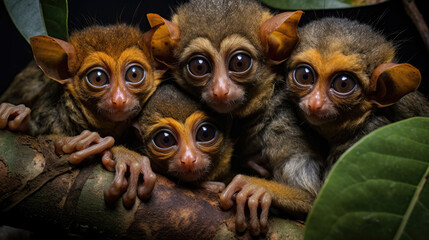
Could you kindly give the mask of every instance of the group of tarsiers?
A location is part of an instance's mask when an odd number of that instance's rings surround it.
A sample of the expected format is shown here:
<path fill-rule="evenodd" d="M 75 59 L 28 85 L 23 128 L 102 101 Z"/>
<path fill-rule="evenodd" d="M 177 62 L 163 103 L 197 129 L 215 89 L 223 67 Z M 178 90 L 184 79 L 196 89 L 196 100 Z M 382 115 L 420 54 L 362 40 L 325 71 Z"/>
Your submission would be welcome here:
<path fill-rule="evenodd" d="M 362 137 L 377 128 L 395 121 L 415 116 L 429 116 L 429 101 L 417 91 L 421 78 L 420 72 L 411 65 L 395 63 L 395 46 L 369 26 L 341 18 L 323 18 L 312 22 L 303 27 L 297 27 L 303 11 L 286 12 L 275 15 L 255 0 L 192 0 L 177 7 L 170 21 L 154 13 L 147 16 L 152 29 L 144 34 L 134 27 L 119 24 L 111 26 L 92 26 L 71 35 L 68 42 L 46 36 L 34 36 L 30 40 L 35 60 L 15 80 L 0 100 L 0 127 L 36 136 L 45 136 L 55 142 L 55 149 L 58 154 L 70 154 L 70 163 L 76 164 L 93 155 L 100 155 L 104 166 L 111 171 L 116 171 L 114 182 L 104 193 L 106 202 L 111 203 L 122 197 L 125 207 L 132 208 L 137 197 L 144 200 L 149 198 L 156 182 L 156 173 L 164 174 L 177 181 L 219 193 L 222 209 L 228 209 L 236 204 L 236 231 L 242 232 L 248 229 L 252 235 L 259 235 L 268 231 L 268 211 L 271 206 L 277 208 L 290 217 L 304 219 L 332 166 L 343 152 Z M 44 73 L 36 70 L 36 63 Z M 246 207 L 250 214 L 246 217 Z"/>

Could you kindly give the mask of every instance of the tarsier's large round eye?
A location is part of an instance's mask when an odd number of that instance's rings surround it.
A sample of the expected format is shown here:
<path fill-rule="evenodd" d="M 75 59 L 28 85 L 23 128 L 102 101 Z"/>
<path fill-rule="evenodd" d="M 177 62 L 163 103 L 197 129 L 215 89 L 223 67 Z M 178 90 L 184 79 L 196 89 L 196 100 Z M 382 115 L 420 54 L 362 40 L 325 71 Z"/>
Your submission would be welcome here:
<path fill-rule="evenodd" d="M 204 56 L 198 55 L 190 59 L 187 65 L 188 72 L 192 75 L 197 77 L 201 77 L 211 72 L 211 70 L 210 65 L 208 61 Z"/>
<path fill-rule="evenodd" d="M 141 66 L 137 65 L 131 65 L 127 70 L 125 76 L 125 80 L 128 82 L 135 84 L 142 82 L 146 77 L 146 72 Z"/>
<path fill-rule="evenodd" d="M 204 124 L 203 124 L 198 128 L 196 136 L 196 141 L 199 142 L 208 142 L 216 138 L 217 134 L 217 130 L 213 125 L 206 123 Z"/>
<path fill-rule="evenodd" d="M 177 142 L 173 134 L 168 131 L 159 131 L 155 136 L 152 141 L 158 147 L 162 149 L 166 149 L 171 147 L 177 145 Z"/>
<path fill-rule="evenodd" d="M 356 85 L 356 83 L 352 76 L 351 76 L 348 74 L 339 74 L 334 77 L 331 84 L 331 88 L 336 92 L 343 95 L 348 94 L 354 90 Z"/>
<path fill-rule="evenodd" d="M 233 72 L 242 73 L 247 72 L 245 71 L 249 70 L 252 65 L 252 58 L 247 54 L 243 52 L 240 52 L 232 56 L 229 62 L 229 70 Z"/>
<path fill-rule="evenodd" d="M 108 84 L 109 82 L 109 78 L 105 71 L 100 69 L 95 69 L 88 74 L 87 73 L 86 80 L 87 82 L 94 87 L 98 88 L 103 87 L 103 86 Z"/>
<path fill-rule="evenodd" d="M 305 65 L 301 65 L 296 68 L 293 73 L 293 76 L 296 83 L 300 85 L 310 85 L 314 84 L 316 76 L 312 67 L 306 64 Z"/>

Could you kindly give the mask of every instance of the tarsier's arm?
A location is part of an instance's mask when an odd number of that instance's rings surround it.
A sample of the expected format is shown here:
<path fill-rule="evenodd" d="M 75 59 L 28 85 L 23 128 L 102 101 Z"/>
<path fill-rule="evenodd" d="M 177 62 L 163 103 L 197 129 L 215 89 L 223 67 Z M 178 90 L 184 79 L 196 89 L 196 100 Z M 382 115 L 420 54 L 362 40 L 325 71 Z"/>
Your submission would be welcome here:
<path fill-rule="evenodd" d="M 114 138 L 109 136 L 103 138 L 96 132 L 91 132 L 85 129 L 82 133 L 76 136 L 72 137 L 61 135 L 49 135 L 47 137 L 55 141 L 55 149 L 57 154 L 71 154 L 70 161 L 73 164 L 79 164 L 86 158 L 93 155 L 103 153 L 103 156 L 114 144 Z M 4 129 L 7 128 L 13 131 L 17 131 L 29 134 L 31 135 L 33 126 L 30 119 L 30 109 L 21 104 L 16 106 L 8 103 L 2 103 L 0 106 L 0 129 Z M 108 161 L 103 161 L 103 163 L 108 170 L 113 170 L 114 164 Z"/>
<path fill-rule="evenodd" d="M 306 137 L 307 132 L 298 125 L 298 121 L 287 102 L 282 102 L 275 110 L 274 116 L 266 125 L 260 136 L 259 140 L 264 146 L 257 163 L 259 165 L 264 164 L 269 166 L 268 169 L 273 177 L 271 180 L 241 175 L 236 176 L 221 195 L 221 203 L 223 208 L 230 208 L 234 202 L 234 194 L 237 194 L 235 201 L 237 205 L 237 212 L 236 225 L 238 231 L 243 231 L 248 227 L 252 235 L 258 235 L 262 232 L 267 232 L 268 209 L 272 206 L 277 208 L 286 214 L 292 217 L 303 219 L 310 210 L 312 203 L 320 188 L 322 182 L 321 171 L 323 163 L 322 158 L 311 146 L 311 144 Z M 249 227 L 244 214 L 246 205 L 250 211 Z M 257 215 L 259 207 L 262 210 L 261 215 Z"/>

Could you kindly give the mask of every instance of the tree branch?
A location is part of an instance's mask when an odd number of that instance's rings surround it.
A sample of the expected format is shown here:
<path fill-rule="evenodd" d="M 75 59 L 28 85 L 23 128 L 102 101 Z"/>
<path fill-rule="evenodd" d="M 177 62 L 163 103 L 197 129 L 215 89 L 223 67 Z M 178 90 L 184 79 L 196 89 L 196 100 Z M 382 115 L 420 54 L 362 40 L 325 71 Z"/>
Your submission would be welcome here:
<path fill-rule="evenodd" d="M 42 231 L 57 232 L 71 236 L 111 239 L 123 238 L 130 239 L 245 239 L 251 238 L 248 232 L 237 236 L 234 230 L 234 208 L 230 211 L 222 211 L 218 205 L 217 195 L 200 189 L 191 189 L 178 185 L 164 177 L 159 175 L 154 191 L 150 199 L 146 202 L 137 201 L 132 209 L 126 210 L 120 201 L 114 206 L 109 207 L 104 203 L 103 190 L 111 184 L 114 174 L 106 170 L 96 161 L 85 166 L 75 167 L 69 165 L 67 156 L 59 157 L 55 154 L 52 142 L 43 138 L 34 138 L 22 135 L 16 135 L 7 131 L 0 131 L 0 201 L 1 221 L 6 224 L 38 232 Z M 303 225 L 295 221 L 272 217 L 270 221 L 270 229 L 266 237 L 272 239 L 302 239 L 303 233 Z"/>
<path fill-rule="evenodd" d="M 427 25 L 422 15 L 416 5 L 414 0 L 402 0 L 403 3 L 406 11 L 408 15 L 416 27 L 423 41 L 427 51 L 429 52 L 429 30 Z"/>

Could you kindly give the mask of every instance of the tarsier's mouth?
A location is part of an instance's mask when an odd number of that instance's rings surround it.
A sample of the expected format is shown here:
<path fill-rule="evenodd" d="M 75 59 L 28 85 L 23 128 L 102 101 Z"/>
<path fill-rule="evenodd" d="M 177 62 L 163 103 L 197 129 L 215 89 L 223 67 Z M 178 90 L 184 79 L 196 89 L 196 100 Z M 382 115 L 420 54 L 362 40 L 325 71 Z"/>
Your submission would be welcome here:
<path fill-rule="evenodd" d="M 116 109 L 102 110 L 100 111 L 102 115 L 108 118 L 113 121 L 124 121 L 128 119 L 136 113 L 135 108 L 126 108 L 124 109 Z"/>

